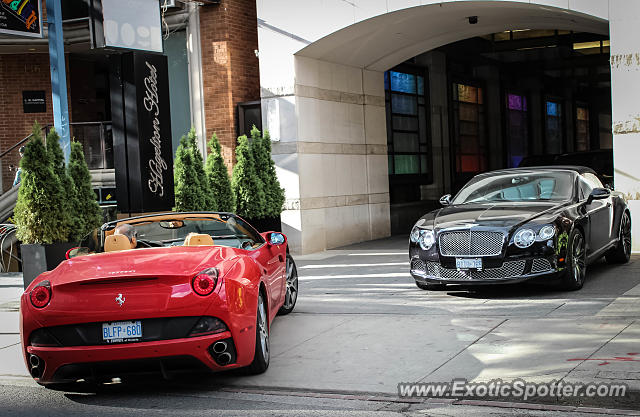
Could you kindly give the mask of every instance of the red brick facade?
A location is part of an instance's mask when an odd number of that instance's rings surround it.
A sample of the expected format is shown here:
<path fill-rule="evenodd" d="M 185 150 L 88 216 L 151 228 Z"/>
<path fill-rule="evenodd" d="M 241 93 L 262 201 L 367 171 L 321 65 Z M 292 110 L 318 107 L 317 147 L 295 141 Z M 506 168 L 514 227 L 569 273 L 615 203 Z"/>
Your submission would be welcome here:
<path fill-rule="evenodd" d="M 48 54 L 21 54 L 19 55 L 0 55 L 0 107 L 2 111 L 0 118 L 0 151 L 4 151 L 17 142 L 30 134 L 34 121 L 38 121 L 43 126 L 53 123 L 49 58 Z M 24 114 L 23 105 L 22 91 L 30 90 L 45 90 L 47 113 L 36 113 Z M 17 165 L 19 160 L 18 153 L 17 149 L 1 159 L 2 178 L 2 186 L 5 191 L 11 187 L 16 171 L 10 169 L 10 165 Z"/>
<path fill-rule="evenodd" d="M 255 52 L 258 48 L 256 4 L 255 0 L 222 0 L 219 5 L 201 6 L 200 13 L 205 119 L 208 139 L 214 131 L 218 136 L 222 145 L 226 164 L 231 167 L 236 141 L 236 107 L 238 103 L 260 99 L 259 63 Z"/>

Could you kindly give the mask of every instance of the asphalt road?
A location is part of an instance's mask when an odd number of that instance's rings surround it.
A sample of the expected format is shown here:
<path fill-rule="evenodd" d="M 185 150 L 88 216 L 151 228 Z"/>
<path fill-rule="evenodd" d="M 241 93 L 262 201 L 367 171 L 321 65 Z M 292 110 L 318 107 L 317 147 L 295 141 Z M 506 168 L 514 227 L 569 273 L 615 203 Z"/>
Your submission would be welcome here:
<path fill-rule="evenodd" d="M 266 374 L 246 377 L 237 373 L 190 377 L 167 381 L 153 378 L 108 385 L 99 388 L 78 386 L 71 392 L 51 391 L 35 385 L 26 375 L 15 339 L 15 324 L 6 324 L 17 317 L 11 298 L 20 291 L 0 282 L 0 319 L 0 407 L 0 415 L 48 416 L 105 415 L 293 415 L 297 416 L 338 415 L 520 415 L 546 415 L 550 412 L 507 403 L 494 407 L 468 401 L 397 398 L 398 382 L 431 382 L 465 378 L 471 381 L 522 378 L 534 382 L 547 382 L 553 379 L 583 382 L 625 382 L 634 390 L 640 390 L 640 357 L 632 356 L 640 351 L 640 257 L 635 256 L 629 264 L 612 267 L 603 262 L 590 266 L 585 287 L 578 292 L 564 292 L 548 286 L 511 286 L 474 291 L 427 292 L 417 289 L 407 272 L 406 240 L 393 238 L 297 258 L 300 277 L 300 297 L 294 313 L 275 320 L 271 333 L 272 362 Z M 608 411 L 574 407 L 640 408 L 638 397 L 617 401 L 576 399 L 561 404 L 541 398 L 544 407 L 562 415 L 591 415 Z"/>

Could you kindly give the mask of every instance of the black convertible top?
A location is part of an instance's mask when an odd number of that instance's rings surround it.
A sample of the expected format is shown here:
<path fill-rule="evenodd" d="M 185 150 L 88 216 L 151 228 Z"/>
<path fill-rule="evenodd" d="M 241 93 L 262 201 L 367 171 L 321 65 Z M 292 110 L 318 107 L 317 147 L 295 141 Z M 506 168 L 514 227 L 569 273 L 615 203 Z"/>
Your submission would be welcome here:
<path fill-rule="evenodd" d="M 591 173 L 596 175 L 596 172 L 592 169 L 588 167 L 582 166 L 541 166 L 523 167 L 503 169 L 491 171 L 479 174 L 476 176 L 488 176 L 493 175 L 499 173 L 506 173 L 524 171 L 570 171 L 577 172 L 578 174 Z"/>

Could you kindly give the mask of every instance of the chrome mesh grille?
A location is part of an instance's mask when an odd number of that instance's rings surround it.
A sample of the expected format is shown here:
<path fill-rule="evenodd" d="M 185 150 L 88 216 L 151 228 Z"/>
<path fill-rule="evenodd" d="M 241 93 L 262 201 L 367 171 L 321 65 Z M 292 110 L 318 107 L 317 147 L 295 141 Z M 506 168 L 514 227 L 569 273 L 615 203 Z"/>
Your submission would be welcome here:
<path fill-rule="evenodd" d="M 543 258 L 533 259 L 531 270 L 531 273 L 539 273 L 548 271 L 552 269 L 552 267 L 550 263 L 547 259 Z"/>
<path fill-rule="evenodd" d="M 490 256 L 499 255 L 502 251 L 504 236 L 501 232 L 479 231 L 456 231 L 452 232 L 445 232 L 439 235 L 439 243 L 440 253 L 444 256 Z"/>
<path fill-rule="evenodd" d="M 504 262 L 500 268 L 491 268 L 478 271 L 472 271 L 452 269 L 442 267 L 438 262 L 426 262 L 426 274 L 429 276 L 446 280 L 494 280 L 505 279 L 522 276 L 527 262 L 524 260 Z"/>
<path fill-rule="evenodd" d="M 421 274 L 425 274 L 426 270 L 426 267 L 425 262 L 420 259 L 416 258 L 412 258 L 411 261 L 410 265 L 411 271 L 416 272 Z"/>

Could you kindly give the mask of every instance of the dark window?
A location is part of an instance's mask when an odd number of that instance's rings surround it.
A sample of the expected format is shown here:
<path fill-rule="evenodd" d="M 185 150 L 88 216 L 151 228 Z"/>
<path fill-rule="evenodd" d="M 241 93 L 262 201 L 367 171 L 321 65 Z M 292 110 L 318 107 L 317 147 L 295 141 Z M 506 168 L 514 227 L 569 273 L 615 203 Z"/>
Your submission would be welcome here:
<path fill-rule="evenodd" d="M 585 151 L 589 150 L 590 146 L 589 123 L 589 111 L 587 107 L 583 106 L 576 106 L 575 143 L 575 151 Z"/>
<path fill-rule="evenodd" d="M 416 183 L 421 184 L 429 183 L 432 171 L 427 116 L 426 112 L 425 77 L 417 73 L 395 71 L 393 70 L 385 72 L 385 83 L 386 97 L 389 176 L 399 175 L 406 176 L 411 175 L 423 177 Z"/>
<path fill-rule="evenodd" d="M 523 158 L 529 155 L 529 133 L 528 110 L 527 100 L 526 96 L 516 94 L 508 93 L 506 97 L 506 119 L 507 125 L 506 129 L 507 137 L 508 167 L 518 167 Z"/>
<path fill-rule="evenodd" d="M 483 89 L 477 86 L 453 83 L 453 128 L 455 144 L 456 172 L 463 176 L 481 172 L 487 170 L 486 145 L 485 120 L 483 97 Z"/>
<path fill-rule="evenodd" d="M 545 104 L 545 151 L 549 154 L 559 154 L 564 152 L 564 141 L 562 117 L 562 107 L 560 102 L 551 100 L 547 100 Z"/>

